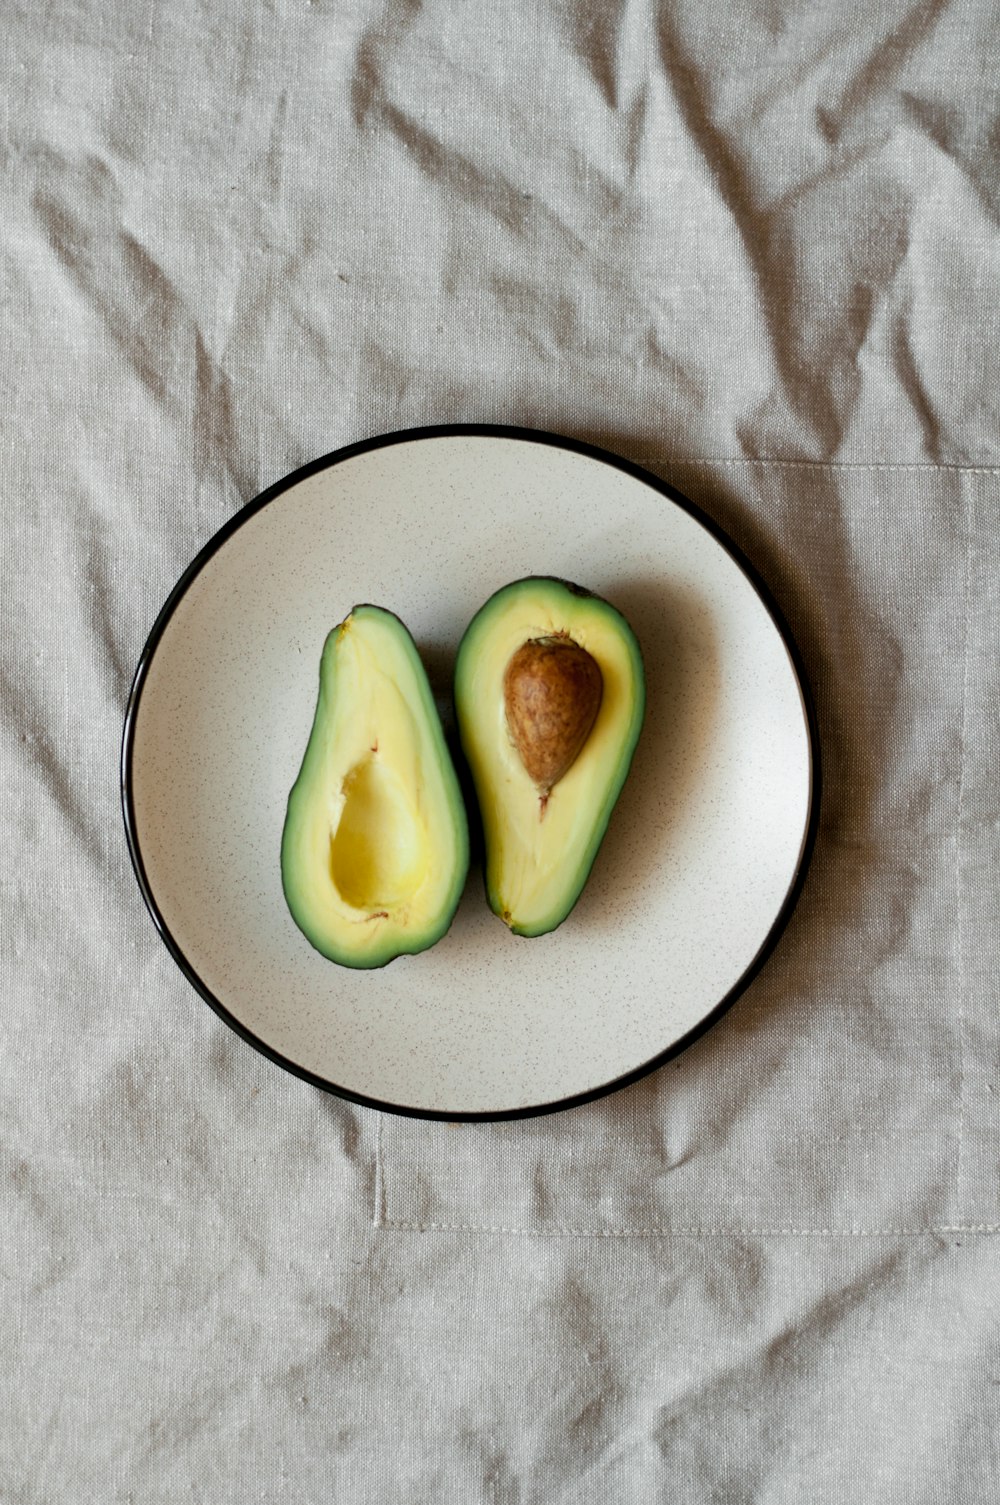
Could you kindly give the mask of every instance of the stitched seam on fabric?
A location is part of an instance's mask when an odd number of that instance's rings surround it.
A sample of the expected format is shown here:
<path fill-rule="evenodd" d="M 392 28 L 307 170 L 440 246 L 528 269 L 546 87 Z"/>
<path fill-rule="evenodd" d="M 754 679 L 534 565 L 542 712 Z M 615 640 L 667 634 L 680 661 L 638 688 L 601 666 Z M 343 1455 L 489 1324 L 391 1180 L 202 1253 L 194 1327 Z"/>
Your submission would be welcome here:
<path fill-rule="evenodd" d="M 374 1203 L 372 1218 L 373 1227 L 386 1226 L 386 1198 L 383 1153 L 383 1115 L 379 1112 L 377 1119 L 375 1150 Z"/>
<path fill-rule="evenodd" d="M 960 759 L 957 824 L 955 839 L 956 942 L 955 955 L 958 990 L 958 1055 L 959 1089 L 958 1122 L 955 1137 L 955 1223 L 912 1228 L 851 1228 L 845 1229 L 778 1227 L 753 1228 L 681 1227 L 577 1227 L 558 1225 L 531 1227 L 480 1224 L 463 1221 L 415 1221 L 388 1216 L 389 1195 L 384 1154 L 383 1120 L 379 1118 L 376 1153 L 375 1225 L 388 1231 L 419 1232 L 451 1232 L 528 1237 L 619 1238 L 693 1238 L 778 1237 L 817 1238 L 923 1238 L 941 1235 L 991 1236 L 1000 1233 L 1000 1224 L 960 1222 L 965 1201 L 964 1139 L 965 1135 L 967 1028 L 965 1001 L 966 969 L 961 847 L 965 797 L 968 690 L 970 663 L 973 506 L 967 495 L 964 586 L 964 632 L 960 727 Z M 844 462 L 798 459 L 670 457 L 668 467 L 704 468 L 745 466 L 870 471 L 953 472 L 957 475 L 1000 477 L 1000 465 L 970 465 L 927 462 Z"/>
<path fill-rule="evenodd" d="M 964 896 L 962 880 L 962 837 L 964 816 L 968 694 L 971 624 L 972 501 L 967 497 L 964 596 L 964 632 L 959 784 L 955 847 L 956 953 L 956 966 L 958 993 L 959 1113 L 956 1156 L 956 1215 L 961 1220 L 964 1203 L 964 1154 L 966 1075 L 966 968 L 965 959 Z"/>
<path fill-rule="evenodd" d="M 382 1221 L 380 1226 L 386 1229 L 421 1232 L 455 1232 L 540 1237 L 610 1238 L 615 1237 L 640 1238 L 666 1237 L 689 1238 L 784 1237 L 831 1238 L 928 1237 L 939 1235 L 992 1235 L 1000 1233 L 1000 1224 L 963 1225 L 959 1224 L 933 1225 L 921 1228 L 845 1229 L 817 1229 L 786 1227 L 764 1228 L 711 1228 L 699 1227 L 677 1228 L 576 1228 L 553 1225 L 534 1228 L 463 1223 L 429 1222 L 425 1223 L 391 1219 Z"/>
<path fill-rule="evenodd" d="M 708 466 L 752 466 L 786 468 L 809 468 L 831 470 L 853 470 L 924 471 L 976 475 L 1000 475 L 1000 464 L 975 466 L 957 463 L 921 462 L 859 462 L 779 458 L 715 458 L 700 456 L 682 457 L 672 456 L 667 463 L 671 466 L 703 467 Z"/>

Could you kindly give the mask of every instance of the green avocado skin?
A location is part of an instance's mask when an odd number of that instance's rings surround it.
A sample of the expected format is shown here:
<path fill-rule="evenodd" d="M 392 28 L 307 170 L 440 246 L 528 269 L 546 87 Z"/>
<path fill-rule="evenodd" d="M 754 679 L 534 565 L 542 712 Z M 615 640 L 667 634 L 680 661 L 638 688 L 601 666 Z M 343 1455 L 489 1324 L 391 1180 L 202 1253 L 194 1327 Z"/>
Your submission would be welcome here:
<path fill-rule="evenodd" d="M 552 932 L 566 920 L 583 892 L 607 830 L 611 816 L 627 778 L 644 721 L 646 705 L 646 679 L 640 645 L 628 621 L 612 604 L 585 588 L 555 576 L 528 576 L 502 587 L 485 602 L 465 630 L 456 659 L 454 696 L 459 735 L 480 806 L 488 793 L 477 785 L 470 748 L 472 723 L 478 714 L 489 714 L 486 707 L 476 707 L 473 685 L 476 662 L 489 640 L 494 625 L 520 594 L 543 592 L 557 617 L 561 602 L 586 602 L 588 612 L 616 634 L 627 651 L 634 693 L 630 715 L 613 750 L 613 763 L 608 767 L 601 799 L 589 813 L 588 842 L 574 864 L 561 873 L 557 892 L 545 917 L 529 924 L 506 918 L 504 898 L 490 882 L 491 852 L 483 821 L 484 877 L 487 900 L 492 911 L 505 920 L 513 935 L 536 937 Z"/>
<path fill-rule="evenodd" d="M 426 671 L 412 637 L 404 623 L 387 609 L 367 603 L 353 607 L 348 619 L 378 618 L 394 632 L 398 647 L 411 669 L 413 696 L 408 705 L 412 715 L 422 721 L 434 750 L 436 768 L 443 785 L 450 823 L 448 829 L 435 833 L 441 845 L 441 860 L 450 864 L 454 877 L 444 902 L 424 927 L 411 929 L 405 936 L 387 934 L 384 944 L 359 951 L 343 940 L 335 940 L 310 921 L 307 904 L 303 901 L 309 876 L 301 871 L 296 858 L 296 837 L 316 800 L 325 798 L 324 777 L 328 760 L 327 731 L 334 706 L 342 694 L 335 650 L 342 623 L 327 635 L 321 658 L 317 701 L 311 731 L 299 773 L 289 795 L 281 845 L 281 876 L 284 895 L 292 917 L 311 945 L 328 959 L 344 967 L 367 970 L 384 967 L 401 955 L 421 953 L 439 942 L 450 927 L 464 887 L 469 865 L 469 835 L 465 805 Z"/>

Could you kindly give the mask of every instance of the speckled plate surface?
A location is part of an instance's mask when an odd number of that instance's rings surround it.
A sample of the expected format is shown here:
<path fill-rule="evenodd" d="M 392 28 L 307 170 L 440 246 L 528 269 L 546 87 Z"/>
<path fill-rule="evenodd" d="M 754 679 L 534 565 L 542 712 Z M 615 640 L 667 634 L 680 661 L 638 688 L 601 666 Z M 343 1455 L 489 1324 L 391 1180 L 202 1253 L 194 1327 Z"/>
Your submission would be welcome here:
<path fill-rule="evenodd" d="M 475 426 L 413 431 L 345 449 L 293 474 L 246 507 L 205 547 L 165 602 L 139 663 L 127 713 L 122 748 L 123 807 L 131 855 L 149 911 L 182 971 L 224 1020 L 273 1060 L 323 1087 L 392 1111 L 450 1118 L 515 1116 L 566 1107 L 624 1084 L 682 1049 L 742 992 L 778 938 L 800 886 L 816 822 L 817 751 L 813 720 L 788 632 L 748 563 L 696 507 L 656 479 L 601 451 L 530 431 Z M 289 916 L 282 893 L 278 857 L 286 800 L 309 735 L 324 635 L 359 602 L 376 602 L 401 615 L 419 645 L 444 712 L 457 643 L 475 611 L 497 587 L 526 574 L 555 574 L 590 588 L 622 610 L 638 635 L 647 667 L 648 715 L 632 769 L 583 897 L 560 929 L 539 939 L 515 938 L 488 910 L 475 860 L 454 925 L 437 947 L 374 972 L 341 970 L 312 950 Z"/>

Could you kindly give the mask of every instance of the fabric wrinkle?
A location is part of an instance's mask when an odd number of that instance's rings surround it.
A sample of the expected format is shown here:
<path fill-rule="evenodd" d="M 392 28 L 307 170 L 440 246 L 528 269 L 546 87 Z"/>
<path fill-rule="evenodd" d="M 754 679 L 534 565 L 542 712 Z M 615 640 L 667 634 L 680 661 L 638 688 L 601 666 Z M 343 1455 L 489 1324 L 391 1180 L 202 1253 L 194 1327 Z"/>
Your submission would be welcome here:
<path fill-rule="evenodd" d="M 422 0 L 403 0 L 403 4 L 395 4 L 393 0 L 385 0 L 379 20 L 366 26 L 360 35 L 354 54 L 354 64 L 351 74 L 350 97 L 354 124 L 362 130 L 371 128 L 373 113 L 377 119 L 382 99 L 387 91 L 384 76 L 386 65 L 413 32 L 416 20 L 423 8 Z"/>
<path fill-rule="evenodd" d="M 751 276 L 751 295 L 758 300 L 767 335 L 767 346 L 784 404 L 795 409 L 802 432 L 812 428 L 819 407 L 808 387 L 808 376 L 790 353 L 795 347 L 791 329 L 787 325 L 789 301 L 778 274 L 781 252 L 771 217 L 756 204 L 746 166 L 713 120 L 698 72 L 686 57 L 681 39 L 672 29 L 668 12 L 663 12 L 660 21 L 659 49 L 665 75 L 686 136 L 706 167 L 708 176 L 734 227 Z"/>
<path fill-rule="evenodd" d="M 942 422 L 934 407 L 932 391 L 922 375 L 918 355 L 913 345 L 910 332 L 914 324 L 912 316 L 915 295 L 911 293 L 906 305 L 894 322 L 893 337 L 894 367 L 923 431 L 925 452 L 930 460 L 941 458 Z"/>
<path fill-rule="evenodd" d="M 836 115 L 850 120 L 859 107 L 870 103 L 894 84 L 915 53 L 930 45 L 943 15 L 953 8 L 946 2 L 943 6 L 940 0 L 914 0 L 897 23 L 877 42 L 867 58 L 859 64 L 836 101 Z"/>
<path fill-rule="evenodd" d="M 904 89 L 899 95 L 903 119 L 941 154 L 951 168 L 959 173 L 979 203 L 987 219 L 996 227 L 1000 221 L 1000 176 L 995 165 L 995 154 L 984 151 L 980 161 L 974 161 L 965 149 L 967 139 L 980 140 L 985 133 L 978 126 L 971 105 L 968 114 L 973 116 L 972 125 L 962 111 Z"/>
<path fill-rule="evenodd" d="M 581 61 L 609 112 L 626 125 L 625 161 L 631 162 L 635 147 L 634 122 L 641 122 L 643 101 L 649 90 L 656 53 L 652 27 L 654 8 L 638 0 L 616 0 L 603 8 L 586 6 L 574 12 L 572 8 L 561 19 L 572 53 Z"/>
<path fill-rule="evenodd" d="M 54 737 L 48 727 L 49 715 L 46 699 L 41 686 L 33 685 L 28 677 L 17 683 L 12 681 L 6 668 L 0 664 L 0 688 L 5 708 L 17 707 L 8 713 L 16 729 L 15 756 L 20 766 L 23 785 L 42 788 L 49 810 L 55 812 L 56 821 L 50 815 L 44 821 L 32 822 L 36 842 L 43 828 L 48 836 L 54 834 L 52 828 L 66 828 L 73 834 L 76 846 L 93 872 L 106 872 L 109 861 L 106 844 L 99 827 L 87 807 L 86 792 L 77 782 L 65 744 Z"/>

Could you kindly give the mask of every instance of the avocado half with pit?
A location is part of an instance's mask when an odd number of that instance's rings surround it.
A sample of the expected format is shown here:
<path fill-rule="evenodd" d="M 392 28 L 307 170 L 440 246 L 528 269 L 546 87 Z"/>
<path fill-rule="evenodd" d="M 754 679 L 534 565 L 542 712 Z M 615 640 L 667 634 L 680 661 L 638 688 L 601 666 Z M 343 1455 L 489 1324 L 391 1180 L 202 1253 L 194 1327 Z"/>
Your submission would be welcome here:
<path fill-rule="evenodd" d="M 378 968 L 402 954 L 421 952 L 436 943 L 448 929 L 460 899 L 468 868 L 468 826 L 461 792 L 427 676 L 411 634 L 397 617 L 378 606 L 358 605 L 327 637 L 322 654 L 317 707 L 301 769 L 289 796 L 281 849 L 281 871 L 285 897 L 295 922 L 316 949 L 334 962 L 353 968 Z"/>
<path fill-rule="evenodd" d="M 511 583 L 492 596 L 474 617 L 461 642 L 456 664 L 455 701 L 461 742 L 476 791 L 483 827 L 487 897 L 492 909 L 519 936 L 540 936 L 561 925 L 583 890 L 630 767 L 645 713 L 645 679 L 640 647 L 626 619 L 610 603 L 570 583 L 548 577 L 531 577 Z"/>

